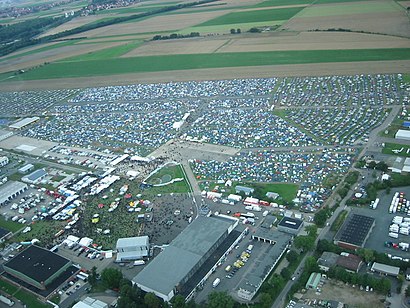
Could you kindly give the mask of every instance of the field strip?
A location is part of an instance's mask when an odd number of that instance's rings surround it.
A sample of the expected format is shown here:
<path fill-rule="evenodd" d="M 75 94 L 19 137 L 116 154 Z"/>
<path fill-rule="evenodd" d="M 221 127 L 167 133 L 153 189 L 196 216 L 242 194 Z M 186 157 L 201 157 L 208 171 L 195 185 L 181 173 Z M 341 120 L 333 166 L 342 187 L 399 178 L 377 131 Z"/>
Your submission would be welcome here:
<path fill-rule="evenodd" d="M 397 61 L 379 61 L 375 62 L 371 61 L 335 63 L 314 63 L 306 64 L 276 65 L 237 67 L 228 69 L 224 68 L 169 71 L 124 74 L 119 78 L 112 78 L 112 76 L 81 77 L 79 78 L 64 78 L 44 80 L 12 81 L 4 82 L 0 82 L 0 91 L 16 91 L 42 89 L 60 89 L 73 88 L 93 87 L 115 85 L 123 85 L 141 83 L 150 83 L 183 81 L 198 80 L 216 80 L 242 78 L 294 77 L 313 76 L 342 75 L 365 74 L 382 74 L 405 73 L 410 71 L 410 60 L 401 60 Z"/>

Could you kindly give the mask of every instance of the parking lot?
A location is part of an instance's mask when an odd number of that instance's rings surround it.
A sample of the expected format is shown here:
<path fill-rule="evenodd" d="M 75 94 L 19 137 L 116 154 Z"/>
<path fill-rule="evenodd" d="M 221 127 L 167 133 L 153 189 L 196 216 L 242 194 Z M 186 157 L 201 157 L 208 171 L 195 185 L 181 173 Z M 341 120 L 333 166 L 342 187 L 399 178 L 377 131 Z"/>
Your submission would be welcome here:
<path fill-rule="evenodd" d="M 406 217 L 406 215 L 399 213 L 393 214 L 388 212 L 391 201 L 395 192 L 404 192 L 406 196 L 410 196 L 410 187 L 404 187 L 398 188 L 391 189 L 391 192 L 388 196 L 384 191 L 379 192 L 378 196 L 380 199 L 379 205 L 376 210 L 371 209 L 367 207 L 357 208 L 352 209 L 353 212 L 368 216 L 375 218 L 375 226 L 364 247 L 395 256 L 399 256 L 403 258 L 409 258 L 409 252 L 404 251 L 390 247 L 385 247 L 384 243 L 387 241 L 397 243 L 401 242 L 410 243 L 410 237 L 400 234 L 398 239 L 395 239 L 388 236 L 389 232 L 389 227 L 392 222 L 392 219 L 396 216 L 401 216 Z"/>

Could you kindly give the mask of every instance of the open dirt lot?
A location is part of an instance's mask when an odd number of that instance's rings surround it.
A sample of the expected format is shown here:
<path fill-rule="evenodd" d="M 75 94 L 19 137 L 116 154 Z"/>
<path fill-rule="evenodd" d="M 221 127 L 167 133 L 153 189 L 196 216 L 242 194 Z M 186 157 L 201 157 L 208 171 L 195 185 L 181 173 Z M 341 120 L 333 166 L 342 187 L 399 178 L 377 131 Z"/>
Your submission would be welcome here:
<path fill-rule="evenodd" d="M 14 135 L 0 142 L 0 148 L 21 151 L 33 155 L 41 156 L 43 151 L 46 151 L 53 147 L 57 145 L 57 143 L 43 140 L 40 140 Z M 21 145 L 28 146 L 20 149 L 17 147 L 23 146 Z"/>
<path fill-rule="evenodd" d="M 149 32 L 170 31 L 188 28 L 214 18 L 230 12 L 230 10 L 224 10 L 222 11 L 206 12 L 186 14 L 180 14 L 157 16 L 145 20 L 139 21 L 131 22 L 108 26 L 92 30 L 71 36 L 69 38 L 81 37 L 85 36 L 90 38 L 104 36 L 110 36 Z"/>
<path fill-rule="evenodd" d="M 291 32 L 286 35 L 279 35 L 275 33 L 265 34 L 254 36 L 242 36 L 239 38 L 233 35 L 228 35 L 223 39 L 219 36 L 202 38 L 147 42 L 142 46 L 131 51 L 122 57 L 129 57 L 151 55 L 184 54 L 208 53 L 267 51 L 296 50 L 322 50 L 345 49 L 397 48 L 410 48 L 410 40 L 405 38 L 392 37 L 381 35 L 341 32 Z"/>
<path fill-rule="evenodd" d="M 107 76 L 76 78 L 66 78 L 47 80 L 39 80 L 16 82 L 0 82 L 0 91 L 18 91 L 34 89 L 63 89 L 115 85 L 123 85 L 139 83 L 151 83 L 176 81 L 205 80 L 214 80 L 242 78 L 283 77 L 290 76 L 317 76 L 340 75 L 391 73 L 405 73 L 410 71 L 410 60 L 404 60 L 402 61 L 383 61 L 331 63 L 305 64 L 283 65 L 261 66 L 209 69 L 169 71 L 150 73 L 122 74 L 114 78 L 111 76 Z"/>
<path fill-rule="evenodd" d="M 65 58 L 79 55 L 103 49 L 125 44 L 126 42 L 123 41 L 119 42 L 113 42 L 97 44 L 76 44 L 68 46 L 64 46 L 60 48 L 56 48 L 43 51 L 7 60 L 0 63 L 0 73 L 4 72 L 13 71 L 21 69 L 25 69 L 39 65 L 49 62 L 57 61 Z"/>
<path fill-rule="evenodd" d="M 344 285 L 343 283 L 332 280 L 326 280 L 326 281 L 322 288 L 322 292 L 318 295 L 316 294 L 314 290 L 308 290 L 306 294 L 304 294 L 303 299 L 314 299 L 333 300 L 337 301 L 342 302 L 349 305 L 349 307 L 360 308 L 372 307 L 373 308 L 384 308 L 384 304 L 380 301 L 385 299 L 385 296 L 380 295 L 374 292 L 370 292 L 362 291 L 357 287 L 353 288 L 353 287 Z"/>
<path fill-rule="evenodd" d="M 312 30 L 343 29 L 348 29 L 352 31 L 362 31 L 372 33 L 377 33 L 384 34 L 407 37 L 410 37 L 410 24 L 408 18 L 403 10 L 397 4 L 397 11 L 395 6 L 392 7 L 392 11 L 384 12 L 378 12 L 358 13 L 354 14 L 348 13 L 343 13 L 343 5 L 348 5 L 348 3 L 343 4 L 332 5 L 334 12 L 326 16 L 311 16 L 312 14 L 305 16 L 303 11 L 290 20 L 281 27 L 281 30 L 301 31 Z M 363 2 L 363 6 L 370 6 L 374 3 L 378 3 L 381 1 L 368 1 Z M 312 6 L 308 9 L 313 10 L 317 6 Z M 361 4 L 358 2 L 354 4 Z"/>

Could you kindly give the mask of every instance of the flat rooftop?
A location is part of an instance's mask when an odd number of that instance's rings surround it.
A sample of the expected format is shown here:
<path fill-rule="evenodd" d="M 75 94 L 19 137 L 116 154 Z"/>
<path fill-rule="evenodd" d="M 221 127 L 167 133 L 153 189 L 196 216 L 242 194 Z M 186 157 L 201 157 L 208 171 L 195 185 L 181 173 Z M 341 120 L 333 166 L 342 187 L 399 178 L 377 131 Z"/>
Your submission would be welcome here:
<path fill-rule="evenodd" d="M 133 282 L 151 289 L 163 294 L 168 295 L 188 274 L 203 257 L 228 230 L 234 223 L 234 221 L 217 217 L 200 217 L 195 220 L 178 236 L 152 261 L 136 276 L 133 278 Z"/>
<path fill-rule="evenodd" d="M 13 124 L 9 125 L 10 128 L 19 129 L 20 129 L 36 121 L 40 120 L 40 118 L 38 117 L 28 117 L 30 118 L 25 118 Z"/>
<path fill-rule="evenodd" d="M 279 222 L 278 226 L 280 226 L 297 230 L 299 229 L 303 221 L 299 219 L 287 217 L 285 217 Z"/>
<path fill-rule="evenodd" d="M 342 227 L 336 235 L 335 238 L 336 241 L 350 244 L 358 246 L 363 246 L 366 239 L 374 223 L 374 218 L 358 214 L 349 215 L 349 217 L 345 222 Z"/>
<path fill-rule="evenodd" d="M 41 282 L 45 281 L 67 264 L 71 262 L 71 261 L 46 249 L 33 245 L 32 245 L 17 255 L 12 259 L 4 264 L 4 267 L 7 267 L 21 273 L 30 278 L 40 283 Z"/>
<path fill-rule="evenodd" d="M 7 201 L 10 196 L 27 188 L 27 184 L 21 182 L 15 181 L 8 181 L 4 184 L 0 186 L 0 204 L 2 204 Z"/>

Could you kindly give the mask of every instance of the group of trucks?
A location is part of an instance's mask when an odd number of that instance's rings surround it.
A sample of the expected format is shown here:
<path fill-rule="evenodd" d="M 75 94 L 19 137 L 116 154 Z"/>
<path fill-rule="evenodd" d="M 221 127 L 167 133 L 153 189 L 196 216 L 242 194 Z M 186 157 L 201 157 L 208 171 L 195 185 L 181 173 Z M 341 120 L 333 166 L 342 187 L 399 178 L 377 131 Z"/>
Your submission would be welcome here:
<path fill-rule="evenodd" d="M 389 228 L 389 236 L 397 239 L 399 236 L 399 234 L 405 235 L 409 235 L 410 231 L 410 218 L 408 217 L 395 216 L 392 221 L 392 223 Z"/>
<path fill-rule="evenodd" d="M 385 244 L 386 247 L 397 249 L 401 249 L 403 251 L 409 251 L 410 245 L 409 243 L 402 242 L 398 243 L 395 243 L 390 241 L 386 241 Z"/>
<path fill-rule="evenodd" d="M 398 212 L 403 213 L 410 215 L 410 200 L 408 200 L 404 197 L 404 193 L 402 192 L 396 192 L 393 197 L 391 203 L 389 207 L 389 213 L 394 213 Z"/>

